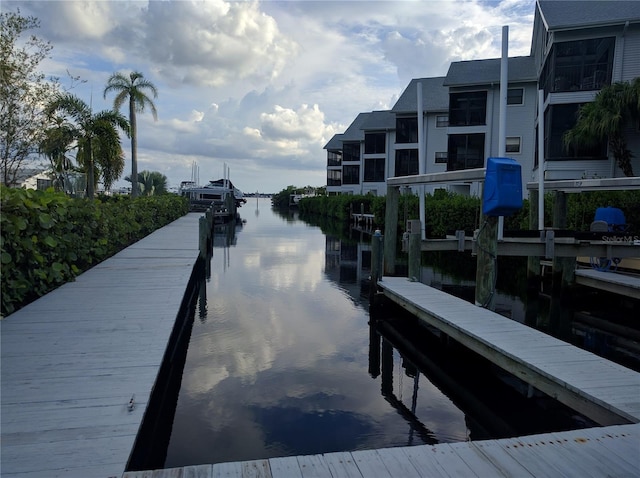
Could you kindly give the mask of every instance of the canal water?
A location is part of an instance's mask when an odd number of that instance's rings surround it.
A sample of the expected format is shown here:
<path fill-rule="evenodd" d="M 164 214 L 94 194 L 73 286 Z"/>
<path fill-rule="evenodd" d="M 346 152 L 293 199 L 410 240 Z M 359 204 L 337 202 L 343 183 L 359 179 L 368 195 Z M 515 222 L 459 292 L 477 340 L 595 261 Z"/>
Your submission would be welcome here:
<path fill-rule="evenodd" d="M 505 437 L 590 426 L 589 421 L 544 396 L 527 397 L 527 388 L 500 374 L 482 359 L 439 338 L 392 305 L 384 302 L 370 313 L 368 295 L 370 257 L 369 236 L 352 231 L 327 233 L 327 229 L 301 220 L 294 213 L 282 214 L 272 211 L 269 199 L 252 199 L 241 209 L 242 223 L 217 227 L 209 271 L 200 291 L 164 467 L 249 460 L 273 457 Z M 474 283 L 464 274 L 450 275 L 437 266 L 423 266 L 423 281 L 463 297 L 468 295 Z M 500 292 L 496 302 L 506 316 L 525 322 L 525 308 L 512 291 Z"/>

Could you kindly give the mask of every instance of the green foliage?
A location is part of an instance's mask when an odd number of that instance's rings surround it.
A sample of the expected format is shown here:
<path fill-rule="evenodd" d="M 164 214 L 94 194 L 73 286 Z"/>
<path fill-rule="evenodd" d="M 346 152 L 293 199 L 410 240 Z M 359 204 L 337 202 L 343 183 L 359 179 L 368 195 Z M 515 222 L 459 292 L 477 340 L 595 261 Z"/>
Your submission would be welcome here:
<path fill-rule="evenodd" d="M 124 157 L 117 128 L 121 129 L 128 135 L 130 130 L 128 120 L 118 112 L 105 110 L 97 113 L 93 112 L 90 106 L 81 99 L 73 95 L 67 93 L 58 96 L 47 105 L 46 112 L 56 129 L 61 122 L 66 124 L 69 129 L 67 137 L 63 138 L 70 141 L 75 140 L 78 162 L 85 170 L 87 177 L 87 196 L 93 199 L 97 177 L 101 175 L 106 188 L 109 189 L 111 185 L 122 173 L 124 166 Z M 57 146 L 67 150 L 69 145 L 61 145 Z"/>
<path fill-rule="evenodd" d="M 289 207 L 290 194 L 297 194 L 299 190 L 294 186 L 291 185 L 286 188 L 278 193 L 272 196 L 272 206 L 278 209 L 285 209 Z"/>
<path fill-rule="evenodd" d="M 379 198 L 372 195 L 340 195 L 336 196 L 320 196 L 304 198 L 299 202 L 299 208 L 301 213 L 325 216 L 347 221 L 351 218 L 351 213 L 362 213 L 369 214 L 373 213 L 375 202 L 383 202 L 385 198 Z"/>
<path fill-rule="evenodd" d="M 64 283 L 73 279 L 76 275 L 186 213 L 189 207 L 184 198 L 172 195 L 135 199 L 123 196 L 94 199 L 74 199 L 52 190 L 40 191 L 21 189 L 10 189 L 0 185 L 2 215 L 0 217 L 0 262 L 2 266 L 1 287 L 1 315 L 7 315 Z"/>
<path fill-rule="evenodd" d="M 7 185 L 17 185 L 20 170 L 25 168 L 29 163 L 33 163 L 38 145 L 42 140 L 46 122 L 46 118 L 42 111 L 42 105 L 46 104 L 58 89 L 57 79 L 48 79 L 40 70 L 40 65 L 48 56 L 53 46 L 28 31 L 39 28 L 39 21 L 34 17 L 21 16 L 20 11 L 10 12 L 4 4 L 0 16 L 0 94 L 1 102 L 0 127 L 0 183 Z"/>
<path fill-rule="evenodd" d="M 150 196 L 168 194 L 167 187 L 168 180 L 166 176 L 157 171 L 149 171 L 145 170 L 138 173 L 138 191 L 140 196 Z M 132 182 L 130 176 L 125 176 L 126 181 Z"/>
<path fill-rule="evenodd" d="M 631 161 L 633 155 L 627 146 L 627 135 L 637 127 L 637 122 L 640 115 L 640 76 L 630 82 L 619 82 L 603 87 L 596 96 L 594 101 L 585 104 L 579 109 L 577 122 L 573 128 L 565 132 L 563 138 L 565 148 L 575 147 L 579 145 L 592 145 L 608 138 L 609 147 L 618 165 L 626 176 L 634 176 Z"/>
<path fill-rule="evenodd" d="M 640 231 L 640 191 L 595 191 L 576 194 L 570 194 L 567 198 L 567 229 L 578 231 L 589 231 L 590 225 L 593 220 L 597 208 L 610 206 L 621 209 L 625 215 L 625 219 L 631 230 L 636 232 Z M 546 202 L 553 203 L 553 199 Z"/>
<path fill-rule="evenodd" d="M 433 237 L 441 237 L 463 229 L 469 234 L 478 227 L 481 202 L 479 198 L 454 194 L 443 190 L 439 190 L 433 195 L 427 194 L 425 200 L 425 207 L 426 229 L 428 236 Z"/>
<path fill-rule="evenodd" d="M 425 201 L 426 230 L 429 237 L 442 237 L 457 230 L 465 230 L 468 235 L 478 228 L 481 209 L 481 200 L 477 197 L 459 195 L 439 189 L 433 194 L 426 194 Z M 597 207 L 614 206 L 622 210 L 631 229 L 635 231 L 640 231 L 640 191 L 610 191 L 608 192 L 589 192 L 577 194 L 568 194 L 567 199 L 567 229 L 577 231 L 588 231 Z M 300 212 L 308 216 L 328 217 L 342 221 L 349 221 L 351 212 L 359 213 L 363 209 L 365 213 L 374 213 L 376 225 L 384 229 L 386 202 L 386 197 L 343 195 L 306 198 L 300 201 Z M 398 207 L 398 233 L 404 231 L 406 220 L 419 219 L 419 198 L 415 194 L 400 195 Z M 529 200 L 525 199 L 521 210 L 505 218 L 505 231 L 529 230 Z M 545 200 L 545 225 L 550 228 L 552 221 L 555 194 L 547 193 Z"/>
<path fill-rule="evenodd" d="M 129 117 L 131 144 L 131 156 L 132 168 L 130 177 L 132 184 L 132 197 L 136 198 L 139 192 L 138 185 L 137 154 L 137 121 L 136 114 L 144 112 L 148 108 L 152 113 L 154 120 L 157 120 L 157 111 L 152 99 L 147 95 L 147 91 L 155 98 L 157 98 L 158 93 L 155 85 L 144 77 L 142 73 L 134 70 L 127 75 L 119 72 L 112 74 L 108 81 L 103 93 L 105 100 L 108 93 L 115 93 L 114 106 L 114 110 L 119 110 L 126 101 L 129 105 Z"/>

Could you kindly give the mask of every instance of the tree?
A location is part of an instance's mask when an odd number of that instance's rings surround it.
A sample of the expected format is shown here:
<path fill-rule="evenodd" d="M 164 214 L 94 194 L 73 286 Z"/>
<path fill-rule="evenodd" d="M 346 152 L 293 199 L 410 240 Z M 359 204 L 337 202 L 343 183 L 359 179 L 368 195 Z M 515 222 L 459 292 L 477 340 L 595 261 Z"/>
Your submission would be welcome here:
<path fill-rule="evenodd" d="M 66 190 L 68 186 L 68 172 L 73 169 L 73 163 L 68 154 L 72 147 L 75 141 L 75 131 L 73 126 L 60 117 L 54 118 L 54 125 L 45 131 L 44 137 L 39 146 L 39 152 L 49 159 L 54 176 L 54 187 L 58 190 Z"/>
<path fill-rule="evenodd" d="M 580 144 L 591 144 L 608 139 L 608 145 L 618 165 L 626 176 L 634 176 L 631 163 L 632 153 L 628 148 L 624 132 L 626 126 L 637 124 L 637 120 L 640 116 L 640 76 L 631 82 L 619 82 L 605 87 L 596 95 L 595 100 L 582 106 L 579 111 L 576 125 L 564 135 L 563 139 L 565 147 Z"/>
<path fill-rule="evenodd" d="M 35 159 L 38 147 L 42 140 L 46 122 L 43 107 L 58 91 L 57 80 L 46 80 L 44 74 L 38 71 L 40 63 L 47 58 L 52 47 L 49 43 L 38 38 L 34 35 L 23 41 L 21 46 L 20 40 L 27 30 L 39 28 L 39 21 L 34 17 L 22 17 L 19 11 L 0 13 L 0 170 L 2 183 L 8 186 L 15 186 L 18 181 L 18 175 L 28 162 Z"/>
<path fill-rule="evenodd" d="M 137 181 L 138 177 L 137 166 L 137 129 L 136 112 L 143 113 L 147 107 L 151 110 L 154 120 L 157 120 L 157 113 L 156 108 L 153 102 L 145 92 L 146 90 L 150 91 L 154 98 L 157 98 L 157 89 L 151 82 L 145 79 L 142 73 L 135 71 L 130 73 L 128 77 L 121 73 L 114 73 L 109 79 L 104 91 L 104 98 L 106 99 L 108 93 L 115 92 L 114 109 L 119 110 L 127 98 L 129 102 L 129 119 L 131 130 L 131 153 L 132 169 L 131 173 L 132 183 L 132 197 L 136 197 L 138 193 L 138 188 Z"/>
<path fill-rule="evenodd" d="M 101 174 L 106 187 L 111 185 L 114 180 L 121 174 L 124 167 L 124 158 L 117 127 L 129 135 L 129 124 L 126 118 L 117 111 L 103 111 L 94 114 L 89 106 L 82 99 L 70 94 L 59 95 L 47 106 L 46 111 L 51 119 L 57 112 L 68 118 L 77 151 L 76 159 L 78 163 L 84 167 L 87 178 L 87 196 L 93 199 L 97 173 Z"/>
<path fill-rule="evenodd" d="M 167 193 L 167 185 L 168 181 L 166 176 L 159 172 L 155 171 L 150 171 L 144 170 L 138 174 L 138 183 L 140 195 L 147 196 L 159 195 Z M 125 180 L 131 182 L 131 177 L 126 175 Z"/>

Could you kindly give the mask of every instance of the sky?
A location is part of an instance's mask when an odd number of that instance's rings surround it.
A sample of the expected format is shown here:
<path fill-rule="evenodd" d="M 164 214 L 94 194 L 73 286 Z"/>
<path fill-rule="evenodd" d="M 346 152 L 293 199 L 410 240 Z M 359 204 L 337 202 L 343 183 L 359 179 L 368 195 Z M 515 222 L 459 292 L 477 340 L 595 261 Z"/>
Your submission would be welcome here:
<path fill-rule="evenodd" d="M 316 1 L 312 0 L 266 1 L 179 0 L 169 1 L 75 1 L 71 0 L 19 1 L 2 0 L 2 11 L 20 10 L 22 16 L 36 16 L 41 27 L 30 32 L 52 43 L 51 56 L 40 66 L 45 75 L 58 76 L 63 86 L 92 106 L 94 112 L 113 108 L 113 95 L 103 98 L 104 87 L 112 73 L 138 71 L 158 88 L 156 122 L 148 111 L 138 115 L 138 170 L 158 171 L 167 176 L 170 188 L 192 178 L 194 170 L 201 184 L 224 176 L 225 164 L 235 185 L 245 192 L 276 193 L 290 186 L 324 186 L 326 182 L 326 142 L 346 129 L 360 112 L 391 109 L 412 78 L 445 76 L 452 61 L 501 57 L 501 27 L 509 26 L 509 56 L 528 55 L 530 50 L 535 0 L 474 0 Z M 122 143 L 125 154 L 125 174 L 130 174 L 130 140 L 123 136 Z M 122 177 L 115 187 L 129 185 Z M 70 81 L 69 75 L 80 78 L 82 83 Z M 125 104 L 122 114 L 129 115 Z"/>

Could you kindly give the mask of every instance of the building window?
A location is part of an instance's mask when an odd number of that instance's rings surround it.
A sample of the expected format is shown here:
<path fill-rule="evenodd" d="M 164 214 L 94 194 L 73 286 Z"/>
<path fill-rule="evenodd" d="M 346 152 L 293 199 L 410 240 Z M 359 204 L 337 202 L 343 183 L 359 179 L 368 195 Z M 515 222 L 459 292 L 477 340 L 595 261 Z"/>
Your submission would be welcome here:
<path fill-rule="evenodd" d="M 51 187 L 53 187 L 53 181 L 50 179 L 45 179 L 37 178 L 36 183 L 36 189 L 39 190 L 45 190 Z"/>
<path fill-rule="evenodd" d="M 340 166 L 342 161 L 342 152 L 340 151 L 328 151 L 327 154 L 327 165 L 330 166 Z"/>
<path fill-rule="evenodd" d="M 482 168 L 484 165 L 484 152 L 485 134 L 464 134 L 462 135 L 449 135 L 448 144 L 448 156 L 447 171 L 461 170 L 465 169 Z"/>
<path fill-rule="evenodd" d="M 487 91 L 472 92 L 454 93 L 450 94 L 449 121 L 449 126 L 459 126 L 482 125 L 486 124 L 486 115 Z"/>
<path fill-rule="evenodd" d="M 565 148 L 563 141 L 564 133 L 569 130 L 575 125 L 578 111 L 580 104 L 560 104 L 558 105 L 550 105 L 545 112 L 544 134 L 545 154 L 545 159 L 550 160 L 589 160 L 593 159 L 600 160 L 607 158 L 607 147 L 606 140 L 597 144 L 589 145 L 582 144 L 574 145 L 569 148 Z"/>
<path fill-rule="evenodd" d="M 343 173 L 342 184 L 359 184 L 360 180 L 359 176 L 360 172 L 360 165 L 344 165 L 343 168 Z"/>
<path fill-rule="evenodd" d="M 327 173 L 327 186 L 341 186 L 342 171 L 340 170 L 328 170 Z"/>
<path fill-rule="evenodd" d="M 418 143 L 418 126 L 417 117 L 407 117 L 403 118 L 401 117 L 396 119 L 396 143 Z"/>
<path fill-rule="evenodd" d="M 419 171 L 418 156 L 418 149 L 405 149 L 403 150 L 396 150 L 395 165 L 395 176 L 400 176 L 417 175 Z"/>
<path fill-rule="evenodd" d="M 364 182 L 385 182 L 385 158 L 365 158 L 364 163 Z"/>
<path fill-rule="evenodd" d="M 509 88 L 507 92 L 507 105 L 521 105 L 525 102 L 523 100 L 524 94 L 524 88 Z"/>
<path fill-rule="evenodd" d="M 519 137 L 506 137 L 506 153 L 520 153 L 521 151 L 521 138 Z"/>
<path fill-rule="evenodd" d="M 446 152 L 436 152 L 435 155 L 435 162 L 436 164 L 441 163 L 445 163 L 446 165 L 448 158 L 448 153 Z"/>
<path fill-rule="evenodd" d="M 436 118 L 436 127 L 447 127 L 449 124 L 449 119 L 448 115 L 437 115 Z"/>
<path fill-rule="evenodd" d="M 386 133 L 382 132 L 380 133 L 365 133 L 365 154 L 381 154 L 385 153 L 386 149 Z"/>
<path fill-rule="evenodd" d="M 347 162 L 352 161 L 360 161 L 360 142 L 343 142 L 343 161 Z"/>
<path fill-rule="evenodd" d="M 565 42 L 558 42 L 553 45 L 542 72 L 540 81 L 546 94 L 552 92 L 600 90 L 603 86 L 611 84 L 615 43 L 615 37 L 602 38 Z"/>

